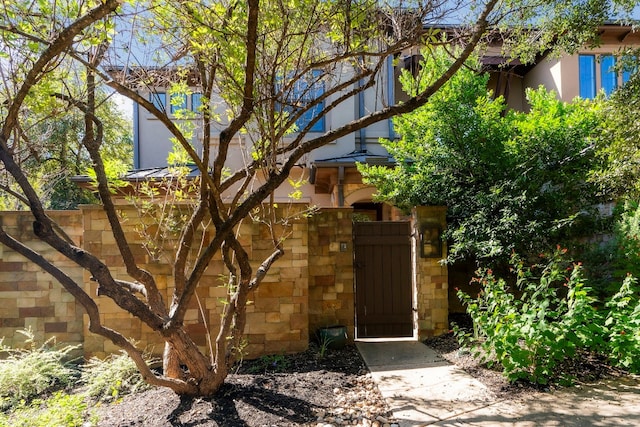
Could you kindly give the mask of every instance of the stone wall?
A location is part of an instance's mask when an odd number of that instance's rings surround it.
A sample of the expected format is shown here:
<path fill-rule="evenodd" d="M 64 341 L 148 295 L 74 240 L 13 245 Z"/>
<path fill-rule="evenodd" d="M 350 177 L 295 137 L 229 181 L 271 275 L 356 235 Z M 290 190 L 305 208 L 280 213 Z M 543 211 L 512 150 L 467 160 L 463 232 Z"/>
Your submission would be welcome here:
<path fill-rule="evenodd" d="M 25 337 L 17 331 L 29 329 L 36 334 L 36 338 L 40 342 L 55 336 L 58 342 L 69 344 L 81 344 L 83 340 L 83 331 L 82 310 L 75 302 L 74 298 L 64 290 L 59 283 L 35 264 L 27 261 L 19 254 L 0 244 L 0 337 L 4 337 L 4 345 L 20 346 L 24 343 Z M 33 219 L 29 212 L 1 212 L 0 223 L 7 232 L 29 247 L 39 252 L 76 281 L 82 282 L 83 273 L 81 268 L 37 239 L 32 230 Z M 82 245 L 82 217 L 78 211 L 54 211 L 48 213 L 77 245 Z"/>
<path fill-rule="evenodd" d="M 287 234 L 284 244 L 285 254 L 274 265 L 258 289 L 250 295 L 247 308 L 246 341 L 243 345 L 246 357 L 251 358 L 265 354 L 302 351 L 307 347 L 309 339 L 308 320 L 308 236 L 306 219 L 292 221 L 287 229 L 276 230 L 277 235 Z M 210 353 L 209 337 L 214 340 L 219 326 L 227 291 L 222 259 L 218 253 L 210 263 L 203 276 L 199 287 L 185 318 L 185 327 L 204 353 Z M 84 207 L 85 227 L 85 240 L 88 248 L 98 257 L 108 261 L 115 274 L 125 276 L 124 266 L 116 247 L 103 211 L 98 207 Z M 134 229 L 140 221 L 135 210 L 131 208 L 124 211 L 127 221 L 123 223 L 128 240 L 136 246 L 135 257 L 140 267 L 148 270 L 157 278 L 159 289 L 164 292 L 165 302 L 171 298 L 174 286 L 170 260 L 165 258 L 155 259 L 144 249 L 142 236 Z M 138 320 L 122 311 L 108 297 L 96 297 L 105 324 L 148 346 L 150 351 L 157 354 L 161 353 L 163 344 L 159 336 Z M 273 252 L 270 232 L 265 225 L 246 220 L 240 227 L 238 237 L 253 261 L 254 269 Z M 101 357 L 116 350 L 112 344 L 101 337 L 91 334 L 86 329 L 85 354 Z M 90 292 L 95 295 L 95 284 L 85 275 L 85 283 L 90 283 Z M 210 235 L 199 236 L 205 245 L 209 242 Z M 164 244 L 171 253 L 171 244 Z"/>
<path fill-rule="evenodd" d="M 347 327 L 347 333 L 350 340 L 354 339 L 355 307 L 355 302 L 353 262 L 352 209 L 348 208 L 332 208 L 323 210 L 309 219 L 309 314 L 308 319 L 310 332 L 314 335 L 319 328 L 335 325 L 343 325 Z"/>
<path fill-rule="evenodd" d="M 250 303 L 247 308 L 246 347 L 247 357 L 304 350 L 319 328 L 338 324 L 347 326 L 349 340 L 354 338 L 355 304 L 352 231 L 352 210 L 348 208 L 326 208 L 310 217 L 292 221 L 286 231 L 285 255 L 276 262 L 260 287 L 249 297 Z M 18 254 L 0 245 L 0 337 L 4 336 L 6 345 L 19 344 L 25 340 L 16 331 L 30 326 L 39 341 L 56 335 L 59 342 L 82 345 L 86 356 L 104 356 L 119 349 L 101 337 L 88 333 L 88 318 L 83 311 L 52 277 Z M 419 338 L 436 335 L 447 331 L 447 269 L 438 262 L 440 258 L 421 258 L 419 251 L 420 240 L 415 238 L 414 255 L 418 265 L 414 275 Z M 84 206 L 81 210 L 50 213 L 79 246 L 84 247 L 110 266 L 115 277 L 128 277 L 104 212 L 97 206 Z M 209 264 L 185 321 L 186 328 L 204 352 L 209 352 L 209 337 L 214 340 L 227 292 L 222 260 L 218 254 Z M 79 283 L 83 283 L 89 295 L 96 295 L 96 283 L 90 280 L 89 274 L 36 239 L 31 230 L 31 216 L 29 212 L 2 212 L 0 219 L 5 229 L 54 262 Z M 126 219 L 122 223 L 137 262 L 154 275 L 167 301 L 173 290 L 172 268 L 168 259 L 154 259 L 144 247 L 144 240 L 136 229 L 141 222 L 134 210 L 123 207 Z M 158 335 L 138 320 L 125 313 L 108 298 L 96 297 L 104 324 L 120 331 L 156 354 L 162 353 L 163 344 Z M 270 235 L 266 226 L 247 220 L 241 225 L 238 238 L 248 251 L 255 268 L 271 253 Z M 418 208 L 416 212 L 416 230 L 422 223 L 435 221 L 444 228 L 444 208 Z M 206 233 L 201 236 L 205 245 L 211 236 Z"/>
<path fill-rule="evenodd" d="M 429 243 L 424 243 L 425 235 L 425 230 L 440 230 L 440 232 L 446 228 L 446 207 L 434 206 L 423 206 L 414 209 L 414 258 L 417 264 L 414 278 L 416 285 L 416 298 L 418 335 L 419 339 L 440 335 L 448 331 L 448 273 L 446 265 L 439 262 L 447 256 L 446 245 L 442 244 L 435 254 L 426 253 L 422 246 Z"/>

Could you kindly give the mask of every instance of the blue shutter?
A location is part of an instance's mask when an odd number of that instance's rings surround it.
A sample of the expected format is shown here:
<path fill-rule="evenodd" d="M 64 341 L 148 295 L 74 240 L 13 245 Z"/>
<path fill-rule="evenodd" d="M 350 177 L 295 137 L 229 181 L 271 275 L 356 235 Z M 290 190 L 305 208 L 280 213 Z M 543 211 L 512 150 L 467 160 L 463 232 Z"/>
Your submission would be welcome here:
<path fill-rule="evenodd" d="M 151 93 L 150 96 L 150 100 L 156 108 L 160 110 L 161 111 L 165 112 L 166 104 L 166 93 L 164 92 L 157 92 L 155 93 Z"/>
<path fill-rule="evenodd" d="M 194 93 L 192 94 L 191 95 L 191 109 L 192 111 L 197 113 L 201 113 L 202 98 L 202 94 L 200 93 Z"/>
<path fill-rule="evenodd" d="M 171 98 L 171 104 L 170 108 L 171 114 L 174 114 L 179 111 L 182 110 L 186 109 L 187 99 L 187 98 L 185 94 L 174 94 Z"/>
<path fill-rule="evenodd" d="M 589 99 L 594 98 L 596 94 L 596 85 L 595 62 L 595 55 L 579 55 L 579 94 L 581 98 Z"/>
<path fill-rule="evenodd" d="M 600 68 L 601 78 L 601 84 L 602 88 L 607 96 L 611 94 L 617 87 L 617 72 L 615 68 L 616 62 L 614 55 L 603 55 L 601 58 Z"/>
<path fill-rule="evenodd" d="M 629 81 L 631 77 L 637 69 L 637 66 L 631 64 L 636 64 L 637 58 L 633 56 L 625 56 L 623 59 L 622 82 L 623 84 Z"/>

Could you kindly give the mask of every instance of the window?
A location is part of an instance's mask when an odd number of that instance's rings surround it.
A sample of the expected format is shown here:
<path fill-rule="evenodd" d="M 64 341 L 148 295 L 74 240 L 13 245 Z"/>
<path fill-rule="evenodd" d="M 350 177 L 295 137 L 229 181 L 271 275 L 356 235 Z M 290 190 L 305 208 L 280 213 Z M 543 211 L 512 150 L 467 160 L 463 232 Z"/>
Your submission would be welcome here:
<path fill-rule="evenodd" d="M 626 62 L 633 63 L 623 59 L 620 60 L 622 66 L 621 73 L 618 58 L 611 54 L 596 55 L 582 54 L 579 57 L 579 96 L 586 99 L 594 98 L 598 90 L 602 90 L 607 97 L 616 89 L 628 81 L 633 72 L 633 70 Z M 599 64 L 597 68 L 595 64 Z"/>
<path fill-rule="evenodd" d="M 175 114 L 182 110 L 186 109 L 187 105 L 187 96 L 184 94 L 173 94 L 171 97 L 171 104 L 170 108 L 171 114 Z"/>
<path fill-rule="evenodd" d="M 150 100 L 157 109 L 164 112 L 166 107 L 166 93 L 164 92 L 156 92 L 150 94 Z"/>
<path fill-rule="evenodd" d="M 615 68 L 616 64 L 616 58 L 612 55 L 603 55 L 600 59 L 600 64 L 601 86 L 607 96 L 611 94 L 617 87 L 618 72 Z"/>
<path fill-rule="evenodd" d="M 202 99 L 202 94 L 200 93 L 195 93 L 191 94 L 191 111 L 198 113 L 201 113 Z"/>
<path fill-rule="evenodd" d="M 307 79 L 303 77 L 296 81 L 289 96 L 290 100 L 290 105 L 295 106 L 295 105 L 306 106 L 313 102 L 324 94 L 324 82 L 320 80 L 322 73 L 320 70 L 314 70 Z M 305 111 L 303 115 L 296 121 L 296 127 L 300 130 L 306 127 L 311 121 L 320 116 L 310 129 L 309 132 L 324 132 L 325 128 L 325 119 L 322 115 L 324 108 L 324 100 Z"/>
<path fill-rule="evenodd" d="M 637 68 L 636 64 L 638 59 L 637 57 L 633 56 L 626 56 L 622 58 L 622 82 L 623 84 L 629 81 L 632 75 L 636 72 Z"/>
<path fill-rule="evenodd" d="M 579 55 L 579 96 L 586 99 L 594 98 L 596 94 L 596 83 L 595 60 L 595 55 Z"/>

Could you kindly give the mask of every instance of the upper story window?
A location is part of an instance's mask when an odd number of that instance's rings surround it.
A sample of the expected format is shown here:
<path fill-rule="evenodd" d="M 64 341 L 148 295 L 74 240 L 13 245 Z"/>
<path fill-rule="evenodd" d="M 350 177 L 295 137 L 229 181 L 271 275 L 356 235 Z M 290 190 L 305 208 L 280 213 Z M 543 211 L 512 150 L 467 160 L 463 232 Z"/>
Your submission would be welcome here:
<path fill-rule="evenodd" d="M 323 95 L 325 90 L 324 82 L 320 78 L 323 73 L 319 70 L 313 70 L 308 79 L 302 78 L 296 81 L 289 96 L 291 106 L 299 106 L 304 107 L 309 105 Z M 311 132 L 325 132 L 325 117 L 322 115 L 324 110 L 324 101 L 321 101 L 306 110 L 302 116 L 296 122 L 296 126 L 299 130 L 304 129 L 313 119 L 320 117 L 309 130 Z M 292 110 L 293 107 L 287 108 Z"/>
<path fill-rule="evenodd" d="M 587 54 L 581 54 L 579 57 L 579 96 L 586 99 L 591 99 L 595 97 L 598 90 L 602 89 L 607 96 L 620 86 L 628 81 L 633 71 L 625 69 L 621 72 L 617 69 L 617 59 L 614 55 L 608 54 L 599 55 Z"/>
<path fill-rule="evenodd" d="M 193 93 L 189 96 L 185 94 L 174 94 L 170 96 L 170 104 L 167 104 L 167 99 L 169 96 L 166 92 L 153 92 L 149 94 L 149 99 L 158 110 L 165 112 L 168 105 L 170 114 L 174 116 L 180 114 L 180 110 L 189 110 L 197 113 L 201 113 L 202 99 L 202 93 Z"/>
<path fill-rule="evenodd" d="M 602 88 L 607 96 L 611 94 L 617 87 L 618 81 L 618 73 L 615 68 L 616 64 L 616 58 L 612 55 L 603 55 L 600 60 L 600 66 L 601 84 Z"/>

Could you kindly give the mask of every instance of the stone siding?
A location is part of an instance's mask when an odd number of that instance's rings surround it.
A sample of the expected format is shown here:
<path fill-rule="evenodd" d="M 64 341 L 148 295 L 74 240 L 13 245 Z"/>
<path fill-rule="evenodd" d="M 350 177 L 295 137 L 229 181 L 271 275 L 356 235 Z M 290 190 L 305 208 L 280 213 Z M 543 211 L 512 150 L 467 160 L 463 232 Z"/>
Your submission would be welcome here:
<path fill-rule="evenodd" d="M 40 342 L 56 336 L 58 342 L 75 345 L 83 343 L 83 330 L 82 309 L 54 278 L 33 263 L 27 261 L 19 254 L 0 244 L 0 337 L 4 337 L 4 345 L 21 347 L 26 337 L 18 331 L 29 328 Z M 82 282 L 83 273 L 80 267 L 36 238 L 32 228 L 33 219 L 29 212 L 1 212 L 0 221 L 6 232 L 54 263 L 59 268 L 76 281 Z M 82 218 L 79 211 L 52 211 L 48 213 L 77 245 L 82 245 Z"/>
<path fill-rule="evenodd" d="M 287 237 L 284 243 L 285 255 L 274 264 L 261 286 L 248 297 L 245 356 L 251 358 L 266 354 L 303 351 L 319 328 L 338 324 L 347 326 L 349 340 L 354 340 L 355 304 L 352 231 L 352 210 L 348 208 L 326 208 L 310 217 L 292 221 L 286 231 Z M 88 316 L 65 290 L 53 278 L 18 254 L 0 244 L 0 333 L 6 345 L 19 345 L 25 340 L 16 332 L 23 328 L 31 328 L 39 341 L 55 336 L 59 342 L 82 345 L 85 356 L 105 356 L 119 349 L 101 337 L 88 332 Z M 110 266 L 115 277 L 128 277 L 104 212 L 99 206 L 83 206 L 79 211 L 49 212 L 78 245 L 87 249 Z M 418 262 L 415 277 L 417 320 L 420 338 L 447 331 L 447 269 L 434 258 L 420 258 L 417 239 L 414 246 L 414 257 Z M 227 292 L 222 260 L 219 254 L 209 264 L 185 320 L 186 329 L 205 353 L 209 351 L 209 337 L 215 338 Z M 32 217 L 29 212 L 3 212 L 0 217 L 5 230 L 52 261 L 86 289 L 90 295 L 96 295 L 96 283 L 91 281 L 89 274 L 35 238 L 31 230 Z M 114 328 L 155 354 L 161 354 L 164 345 L 158 334 L 118 307 L 107 296 L 96 297 L 104 324 Z M 144 241 L 136 229 L 141 222 L 133 208 L 121 207 L 126 212 L 123 226 L 137 262 L 154 275 L 166 301 L 170 298 L 174 287 L 171 263 L 166 259 L 153 259 L 143 245 Z M 270 233 L 266 226 L 246 220 L 240 227 L 238 238 L 247 250 L 255 268 L 271 253 Z M 444 210 L 435 208 L 417 211 L 416 227 L 427 218 L 435 219 L 444 226 Z M 211 236 L 205 232 L 203 243 L 208 243 Z"/>
<path fill-rule="evenodd" d="M 423 228 L 434 226 L 443 231 L 446 227 L 446 207 L 436 206 L 422 206 L 414 209 L 414 258 L 417 264 L 414 278 L 416 285 L 417 302 L 416 300 L 418 336 L 421 340 L 429 337 L 443 334 L 448 331 L 448 267 L 440 262 L 447 254 L 446 245 L 442 245 L 440 253 L 432 257 L 423 257 L 421 245 L 421 236 Z"/>
<path fill-rule="evenodd" d="M 319 328 L 336 325 L 343 325 L 347 327 L 347 333 L 350 340 L 354 339 L 355 307 L 354 276 L 353 265 L 352 209 L 337 208 L 323 210 L 309 219 L 309 292 L 310 296 L 309 309 L 309 329 L 313 335 Z"/>

